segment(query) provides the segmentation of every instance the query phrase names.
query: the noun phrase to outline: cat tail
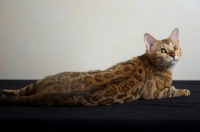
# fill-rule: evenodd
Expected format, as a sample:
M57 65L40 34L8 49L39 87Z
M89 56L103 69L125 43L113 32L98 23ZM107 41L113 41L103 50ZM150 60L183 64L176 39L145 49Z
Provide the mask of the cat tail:
M51 104L52 103L48 103L47 100L43 99L45 98L45 95L42 99L41 97L43 96L39 93L40 94L36 94L28 96L21 96L7 95L2 93L2 92L1 90L0 97L0 104L3 105L9 105L13 106L17 105L32 106L43 106Z
M18 96L6 95L2 93L0 93L0 105L17 106L52 106L66 106L83 105L87 103L87 101L85 100L79 99L71 95L66 95L62 93L53 93L41 92L39 93L27 96ZM77 99L79 100L77 103Z
M31 95L37 93L38 88L35 87L38 87L38 83L42 81L39 80L39 81L32 83L31 84L24 87L20 89L14 90L12 90L2 89L0 93L5 95L14 96L26 96Z
M16 102L17 98L19 98L19 96L16 96L3 94L2 89L0 92L0 105L16 105L20 104Z
M21 89L14 90L2 89L0 92L0 104L6 104L10 105L17 104L17 100L21 98L26 98L22 96L27 96L35 94L37 92L36 89L37 84L39 81L36 82L31 84L26 86L26 87L21 88Z

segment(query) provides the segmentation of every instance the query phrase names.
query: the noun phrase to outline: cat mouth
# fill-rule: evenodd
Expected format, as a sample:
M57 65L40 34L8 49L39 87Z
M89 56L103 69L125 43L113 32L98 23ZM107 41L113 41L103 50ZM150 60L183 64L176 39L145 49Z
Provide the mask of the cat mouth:
M179 60L174 60L176 59L172 60L172 62L175 61L175 62Z
M170 65L171 63L172 65L176 63L178 60L172 59L174 60L170 61Z
M173 61L177 61L174 57L173 60Z
M170 61L171 62L177 62L179 60L175 58L171 58Z

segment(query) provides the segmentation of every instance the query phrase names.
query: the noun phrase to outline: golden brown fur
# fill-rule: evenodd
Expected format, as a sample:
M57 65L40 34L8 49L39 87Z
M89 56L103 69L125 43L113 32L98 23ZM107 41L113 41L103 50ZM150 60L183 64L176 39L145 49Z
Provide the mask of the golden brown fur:
M12 105L47 106L81 105L88 106L104 105L119 104L139 99L143 99L147 100L152 99L159 99L172 97L185 96L189 96L190 92L187 90L183 90L175 89L175 87L171 86L172 82L172 74L170 70L175 64L179 59L181 55L181 50L178 38L178 29L174 29L172 33L169 38L161 40L155 40L151 35L147 34L144 35L144 38L147 49L145 54L133 58L129 60L115 65L103 71L75 72L63 72L52 76L48 76L43 79L38 81L23 88L18 90L2 90L0 94L0 100L1 104Z

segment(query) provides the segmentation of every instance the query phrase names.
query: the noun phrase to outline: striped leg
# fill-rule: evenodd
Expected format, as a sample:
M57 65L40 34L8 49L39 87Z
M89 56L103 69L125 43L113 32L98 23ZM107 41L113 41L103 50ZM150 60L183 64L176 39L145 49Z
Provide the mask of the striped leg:
M189 96L190 95L190 91L186 89L177 89L173 86L171 86L169 90L168 98L169 96L169 98L174 97L185 96Z

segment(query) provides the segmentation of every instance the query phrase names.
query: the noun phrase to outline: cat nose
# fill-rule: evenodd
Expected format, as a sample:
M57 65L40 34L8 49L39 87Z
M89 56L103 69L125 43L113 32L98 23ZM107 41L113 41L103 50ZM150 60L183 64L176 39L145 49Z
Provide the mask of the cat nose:
M175 54L170 54L170 55L173 59L175 56Z

